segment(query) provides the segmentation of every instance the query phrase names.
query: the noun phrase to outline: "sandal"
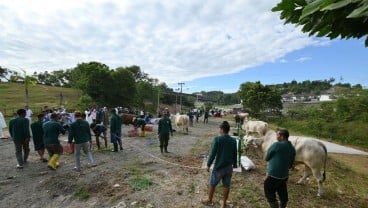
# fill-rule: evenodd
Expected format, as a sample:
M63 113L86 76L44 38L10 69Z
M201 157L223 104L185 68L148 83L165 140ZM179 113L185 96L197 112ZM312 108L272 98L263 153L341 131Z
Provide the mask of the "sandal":
M208 206L213 206L214 204L215 203L211 202L207 199L203 200L202 198L201 202L203 205Z

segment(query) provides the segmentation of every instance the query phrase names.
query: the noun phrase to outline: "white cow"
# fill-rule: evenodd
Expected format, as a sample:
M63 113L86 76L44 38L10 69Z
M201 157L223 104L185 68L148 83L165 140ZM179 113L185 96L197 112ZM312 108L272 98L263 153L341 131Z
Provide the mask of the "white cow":
M189 120L189 116L182 114L177 113L176 115L172 116L172 120L173 120L177 128L177 129L182 128L182 129L184 133L184 129L188 134Z
M251 121L247 119L245 119L243 125L242 124L242 129L246 131L246 136L249 136L250 134L259 133L257 134L261 137L265 135L268 129L268 123L267 123L263 121Z
M296 152L295 161L294 165L304 164L304 173L300 180L296 184L305 184L306 180L309 176L313 174L316 179L318 183L318 192L317 196L322 196L323 192L323 182L325 181L326 177L325 171L326 167L327 155L327 150L324 144L318 141L311 138L295 136L290 136L289 140L295 148ZM263 138L254 138L253 142L256 146L261 147L262 152L266 153L268 149L273 143L277 141L276 136L276 132L270 129ZM249 139L250 137L245 136L244 141L247 141L250 145ZM323 169L323 173L321 173L322 167Z

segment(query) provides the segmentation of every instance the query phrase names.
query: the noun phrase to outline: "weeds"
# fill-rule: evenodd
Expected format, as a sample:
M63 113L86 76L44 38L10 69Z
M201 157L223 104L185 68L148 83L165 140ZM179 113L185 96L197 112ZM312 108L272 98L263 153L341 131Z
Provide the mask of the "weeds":
M74 193L74 197L79 199L80 200L86 200L90 197L90 193L84 188L80 188Z
M149 188L152 183L151 180L149 176L135 176L137 177L133 178L130 184L132 187L134 191L138 191L150 189Z

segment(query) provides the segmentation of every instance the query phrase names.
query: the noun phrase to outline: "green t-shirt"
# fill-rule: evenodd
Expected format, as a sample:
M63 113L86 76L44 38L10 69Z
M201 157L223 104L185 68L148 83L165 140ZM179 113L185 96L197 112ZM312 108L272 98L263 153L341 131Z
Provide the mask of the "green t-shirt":
M214 169L217 170L228 166L233 165L233 167L237 167L237 149L236 140L227 134L223 134L225 135L218 136L213 139L211 146L210 154L207 162L207 166L210 167L215 159L216 158L215 164L214 165Z
M268 150L266 155L265 160L268 161L267 174L272 177L280 179L284 179L288 177L288 172L294 163L296 151L292 144L288 141L280 141L273 143Z
M59 134L65 134L65 130L61 125L61 124L56 121L52 120L51 121L45 122L43 125L43 132L44 130L43 140L45 145L52 144L60 144L59 138Z

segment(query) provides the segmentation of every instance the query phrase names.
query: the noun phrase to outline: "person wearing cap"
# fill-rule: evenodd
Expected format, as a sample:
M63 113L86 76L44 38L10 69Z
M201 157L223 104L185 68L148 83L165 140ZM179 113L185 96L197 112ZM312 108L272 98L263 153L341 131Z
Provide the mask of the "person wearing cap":
M74 149L75 165L74 170L80 172L81 170L80 154L81 148L86 155L88 161L88 165L92 167L96 166L95 162L92 155L90 147L90 143L92 143L90 130L89 123L82 118L82 113L78 111L74 112L75 116L76 121L75 121L71 124L69 128L68 143L70 144L74 142Z
M43 137L43 141L50 158L49 159L48 166L51 170L55 170L58 168L59 164L58 159L59 161L60 156L63 152L63 148L59 140L59 134L65 134L65 130L59 122L59 117L56 113L52 113L50 117L50 121L44 123L42 127L44 132Z
M173 132L172 128L171 121L168 117L167 112L163 112L163 118L160 119L158 123L158 135L160 143L160 150L162 154L164 150L166 152L164 153L169 153L167 149L168 145L169 137L170 139L170 133L172 137L173 136Z
M212 201L215 190L215 188L221 179L222 180L223 188L223 201L221 207L224 208L226 207L226 202L228 198L233 170L233 168L237 168L237 149L236 140L229 135L230 126L227 121L223 121L219 127L220 135L214 138L212 141L210 153L207 162L207 171L210 172L210 168L215 159L214 166L210 178L209 183L209 187L208 198L201 201L205 205L213 205L213 201Z
M268 202L271 208L284 208L287 206L288 198L287 182L288 180L289 171L292 167L295 159L296 152L294 147L288 139L289 133L287 129L277 129L277 142L273 143L267 151L265 159L268 163L267 170L267 176L264 182L264 192ZM280 205L276 198L276 192L278 194L280 201Z
M29 119L25 118L26 114L26 110L24 109L20 109L16 111L18 116L10 121L9 126L9 132L13 140L15 147L17 162L18 162L17 167L18 169L22 169L24 164L26 163L29 155L30 150L29 146L30 138Z
M120 150L123 150L121 138L121 133L122 119L117 113L115 109L113 108L111 111L112 115L110 121L110 135L111 143L113 143L113 145L114 149L111 151L115 152L118 152L118 145L120 146Z

